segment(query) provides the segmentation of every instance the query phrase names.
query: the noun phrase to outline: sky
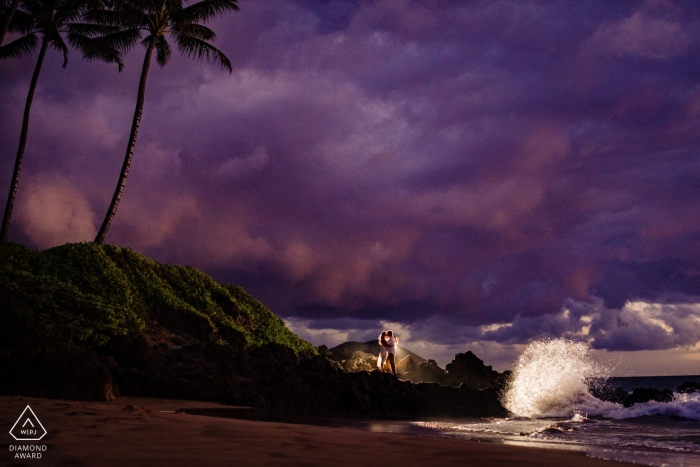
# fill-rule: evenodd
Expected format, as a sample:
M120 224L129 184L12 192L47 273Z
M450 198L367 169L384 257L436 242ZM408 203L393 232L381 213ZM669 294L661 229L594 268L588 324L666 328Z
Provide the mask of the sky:
M700 5L691 0L566 1L332 0L239 0L240 10L208 24L218 34L215 43L231 60L234 72L175 53L165 68L151 67L142 123L126 189L106 242L141 252L161 262L195 266L223 282L239 284L283 318L290 328L316 345L375 338L383 328L393 327L407 348L444 366L458 352L471 351L498 370L508 369L529 342L552 336L586 341L622 375L700 374ZM84 60L73 50L64 71L60 54L49 50L32 109L29 137L10 235L12 242L43 249L69 242L92 241L109 205L125 152L144 52L141 46L125 56L126 68ZM34 56L0 62L0 203L6 201Z

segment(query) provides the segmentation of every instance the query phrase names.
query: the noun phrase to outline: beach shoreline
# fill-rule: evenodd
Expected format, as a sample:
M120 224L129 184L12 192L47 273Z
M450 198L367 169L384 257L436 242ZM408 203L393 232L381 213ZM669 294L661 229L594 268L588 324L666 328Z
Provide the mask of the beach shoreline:
M297 424L249 420L188 414L187 410L202 411L232 408L215 402L208 402L122 397L110 402L89 402L9 396L0 397L0 419L6 431L1 448L0 464L11 465L142 466L158 463L171 466L210 465L246 465L263 464L267 466L386 465L386 459L391 459L392 464L404 466L445 465L461 465L468 461L471 467L512 465L527 466L608 467L633 465L587 457L579 451L524 447L443 437L432 437ZM47 435L39 442L15 441L8 432L28 404L47 431ZM46 446L40 459L15 459L17 444Z

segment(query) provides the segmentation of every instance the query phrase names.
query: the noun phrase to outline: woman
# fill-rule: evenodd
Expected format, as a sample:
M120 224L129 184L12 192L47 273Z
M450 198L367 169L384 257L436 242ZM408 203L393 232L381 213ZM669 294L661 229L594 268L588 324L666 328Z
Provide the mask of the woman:
M388 350L386 339L387 332L383 331L379 337L378 342L380 347L380 351L378 357L377 366L381 372L385 372L385 365L387 360Z
M396 375L395 360L396 346L399 342L398 337L394 335L392 330L387 330L385 342L386 342L386 347L382 347L387 349L387 357L391 367L391 372L395 377Z

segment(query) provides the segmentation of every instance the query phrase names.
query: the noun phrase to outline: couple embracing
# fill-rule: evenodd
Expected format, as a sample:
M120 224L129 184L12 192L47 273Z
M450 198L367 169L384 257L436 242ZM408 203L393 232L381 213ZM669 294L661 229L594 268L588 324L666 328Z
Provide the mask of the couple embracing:
M392 374L396 376L395 359L396 347L398 343L398 337L394 335L393 330L388 330L382 332L378 339L378 341L380 348L377 365L380 371L384 372L386 363L388 361L390 365Z

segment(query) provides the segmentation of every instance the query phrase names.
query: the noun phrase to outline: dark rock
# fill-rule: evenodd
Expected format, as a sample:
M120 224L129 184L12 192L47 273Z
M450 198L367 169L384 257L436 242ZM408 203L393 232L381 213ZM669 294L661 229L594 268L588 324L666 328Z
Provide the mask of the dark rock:
M630 396L627 391L618 386L609 385L604 382L596 382L588 385L590 394L601 400L620 404L624 404L625 402Z
M499 373L493 370L491 366L485 366L482 360L477 357L470 351L469 352L457 354L453 360L446 365L445 369L447 373L447 385L455 387L463 384L472 389L483 389L492 386L495 381L499 378Z
M100 361L105 366L112 372L118 370L119 366L116 362L114 358L115 357L109 356L100 356L98 357Z
M259 359L264 359L271 362L275 362L287 365L292 365L298 362L298 357L291 348L280 344L272 343L268 344L251 349L250 355Z
M328 358L334 361L340 361L349 359L353 353L349 350L345 349L338 349L336 350L329 351L329 353Z
M332 366L337 369L347 373L364 372L373 371L377 369L377 356L363 351L351 351L347 349L342 349L333 353L327 352L324 356L330 360Z
M235 331L215 333L205 321L177 316L167 320L167 326L153 322L145 334L120 336L95 351L67 359L44 357L0 359L0 393L5 394L92 400L108 400L118 395L220 401L236 405L324 413L357 414L387 417L449 416L499 416L505 413L494 390L478 391L466 384L453 388L436 385L417 385L376 370L376 355L361 351L343 352L344 360L332 360L322 355L298 355L288 347L276 343L249 348ZM433 361L417 364L409 355L399 365L443 381L448 374ZM478 373L478 358L467 355L455 359L453 376L464 379Z
M675 392L680 393L690 394L691 393L700 392L700 383L694 382L685 382L678 386Z
M401 377L414 383L436 383L443 386L458 387L462 385L474 389L484 389L488 387L495 387L502 388L506 380L490 366L484 366L483 361L470 352L463 353L457 354L453 360L443 369L438 366L435 360L430 359L426 362L416 365L411 360L401 361L397 369Z
M241 332L224 326L218 328L218 333L221 338L226 341L227 345L234 349L241 350L245 349L247 345L246 336Z
M120 395L118 386L109 369L94 352L88 352L71 358L66 358L50 356L31 356L12 359L6 357L0 361L0 373L1 377L0 392L5 395L18 395L76 400L90 400L109 401Z
M396 369L398 373L405 374L413 373L418 369L419 365L409 354L396 364Z
M411 371L403 373L400 375L402 379L408 380L414 383L436 383L442 385L447 385L447 375L446 371L438 366L435 360L429 359L427 362L421 363Z
M434 383L422 383L415 386L426 402L422 415L440 417L504 417L508 415L507 410L500 404L498 391L492 388L480 390L473 389L464 384L458 388L445 387Z
M650 388L636 388L633 392L629 393L617 385L608 383L607 379L593 379L586 382L591 395L601 400L624 405L626 408L638 403L643 403L651 401L662 402L669 402L673 401L673 393L668 389L661 390Z
M661 390L650 388L637 388L624 400L623 404L625 407L629 407L635 404L652 401L661 402L671 402L673 399L673 393L668 389Z
M500 394L501 394L507 389L508 385L512 378L512 371L508 370L503 371L505 372L500 373L498 377L493 382L491 387L495 390Z

